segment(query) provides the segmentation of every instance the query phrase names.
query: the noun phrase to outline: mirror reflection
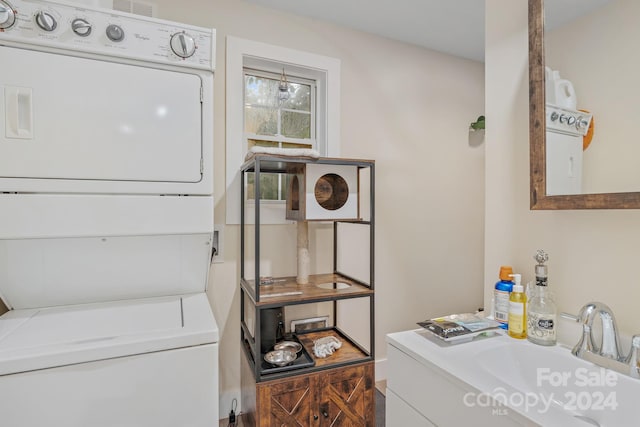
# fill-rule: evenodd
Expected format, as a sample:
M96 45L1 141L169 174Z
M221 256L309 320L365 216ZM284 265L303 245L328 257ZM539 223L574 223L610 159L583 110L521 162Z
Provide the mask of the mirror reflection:
M544 0L544 44L546 111L546 195L560 195L635 192L640 191L640 145L635 118L640 107L635 95L640 92L637 82L640 71L640 57L636 43L640 38L640 25L636 24L640 12L640 1L634 0Z

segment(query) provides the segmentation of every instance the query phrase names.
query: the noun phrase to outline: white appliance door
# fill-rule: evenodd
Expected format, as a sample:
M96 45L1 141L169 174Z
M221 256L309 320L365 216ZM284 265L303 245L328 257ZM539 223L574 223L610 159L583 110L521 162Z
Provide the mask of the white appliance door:
M546 136L546 195L569 195L582 193L583 136L575 135L569 135L547 131Z
M0 97L0 121L3 125L0 135L0 177L11 178L154 182L197 182L201 180L202 126L201 80L199 75L6 47L0 47Z
M0 240L0 296L8 308L23 309L122 300L204 292L206 288L211 252L211 234L132 236Z
M80 427L210 427L218 424L218 328L205 293L191 295L30 310L13 310L3 315L0 319L0 410L2 427L49 426Z
M0 409L3 427L30 427L34 426L69 427L210 427L218 425L218 343L199 346L65 366L37 371L27 372L0 377Z
M189 295L153 298L37 309L13 310L0 317L0 381L6 375L127 356L195 346L217 342L219 337L218 328L205 292Z

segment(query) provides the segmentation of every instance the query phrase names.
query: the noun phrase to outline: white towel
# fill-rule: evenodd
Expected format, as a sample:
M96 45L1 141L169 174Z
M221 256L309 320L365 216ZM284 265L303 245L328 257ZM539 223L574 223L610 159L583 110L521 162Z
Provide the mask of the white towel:
M318 151L311 149L302 149L283 148L271 147L253 146L249 151L246 156L245 160L248 160L256 154L266 154L282 156L301 157L308 157L316 159L320 157L320 153Z
M316 357L320 358L324 358L334 353L335 350L339 349L342 345L342 341L335 337L331 335L324 337L315 340L314 343L313 350Z

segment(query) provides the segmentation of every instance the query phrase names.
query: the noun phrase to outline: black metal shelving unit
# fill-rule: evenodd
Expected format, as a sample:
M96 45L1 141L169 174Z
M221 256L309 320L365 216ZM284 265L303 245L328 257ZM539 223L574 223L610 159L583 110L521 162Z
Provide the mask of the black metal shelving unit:
M240 283L241 299L241 347L254 376L255 383L365 362L374 360L375 339L374 322L374 296L375 270L374 266L375 220L375 162L370 160L331 158L317 158L295 157L265 154L256 154L244 163L241 168L241 277ZM279 281L279 285L266 290L260 284L260 248L261 228L260 207L261 203L260 174L265 173L290 174L302 164L348 165L357 167L359 175L363 169L369 170L369 214L367 220L327 220L333 223L333 268L331 273L311 275L309 285L297 285L295 277L273 278ZM354 356L343 358L334 363L319 360L313 366L295 367L288 369L278 369L274 372L263 367L260 342L261 320L260 310L295 305L320 303L333 301L332 312L333 325L327 330L336 335L340 335L347 344L348 349L343 352ZM365 282L338 271L338 249L341 223L352 224L369 228L369 281ZM337 306L341 301L353 298L366 298L369 302L369 351L337 327ZM245 277L245 259L246 241L249 234L247 227L245 192L246 175L254 172L254 222L253 239L255 263L253 278ZM344 282L350 285L346 289L334 285L334 289L321 289L315 284ZM254 334L247 323L246 309L253 310L252 323ZM305 335L299 335L301 341L304 346ZM323 333L317 330L311 333ZM274 297L268 293L275 293Z

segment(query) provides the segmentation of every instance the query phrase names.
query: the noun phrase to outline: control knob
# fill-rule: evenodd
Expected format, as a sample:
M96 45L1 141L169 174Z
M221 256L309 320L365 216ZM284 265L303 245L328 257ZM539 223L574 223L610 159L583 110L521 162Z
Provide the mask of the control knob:
M125 36L124 30L120 26L113 24L111 24L107 26L106 30L106 34L109 39L110 40L114 42L119 42L123 40Z
M183 32L172 34L170 44L172 51L178 56L182 58L188 58L192 56L195 52L196 48L196 44L194 38L190 35Z
M584 130L589 124L589 121L582 116L578 116L578 117L575 124L577 130L580 131Z
M15 12L8 2L4 1L5 0L0 0L0 29L7 29L14 25L16 19L15 16Z
M45 31L50 32L54 31L57 27L57 21L49 12L39 11L36 15L35 20L37 24L41 29Z
M562 113L559 118L559 122L562 124L566 124L568 121L569 116L568 116L563 113Z
M79 36L86 37L90 35L92 30L92 26L87 20L79 18L75 18L72 22L71 26L74 33Z

